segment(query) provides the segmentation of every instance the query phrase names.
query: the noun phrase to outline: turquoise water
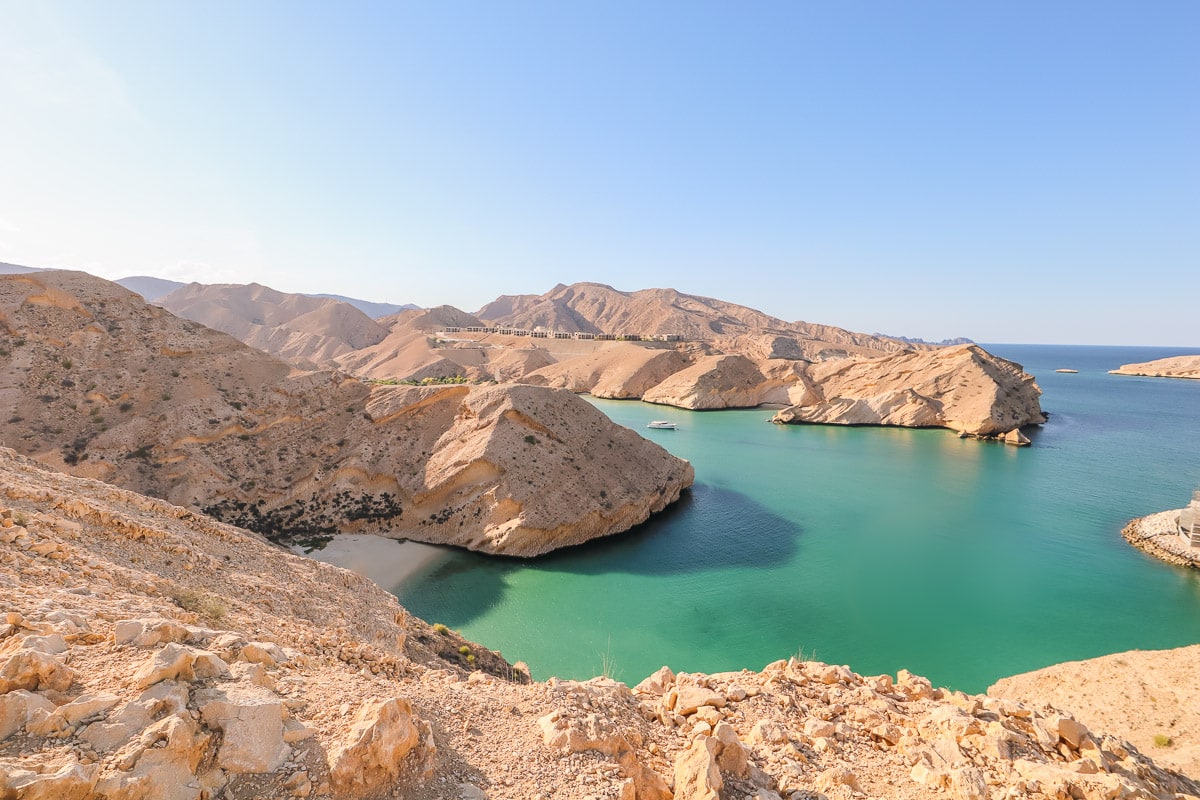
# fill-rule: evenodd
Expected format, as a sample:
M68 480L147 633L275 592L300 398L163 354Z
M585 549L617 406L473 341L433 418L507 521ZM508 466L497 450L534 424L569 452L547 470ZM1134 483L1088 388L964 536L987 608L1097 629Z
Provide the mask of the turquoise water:
M770 425L768 410L691 412L633 402L592 401L615 421L643 432L695 466L696 486L676 507L633 532L531 561L493 558L455 551L394 589L403 604L428 621L440 621L532 668L535 676L588 677L610 664L619 679L636 682L665 662L677 670L712 672L755 667L799 653L873 674L907 668L953 688L979 692L999 677L1055 663L1129 649L1165 648L1200 642L1200 573L1162 564L1125 544L1119 532L1129 518L1183 505L1200 483L1200 382L1111 376L1105 371L1125 363L1189 352L1173 349L991 345L988 349L1019 362L1038 377L1050 422L1032 435L1031 449L960 439L948 431ZM651 418L677 421L675 432L644 430ZM1055 374L1055 368L1077 368L1080 374Z

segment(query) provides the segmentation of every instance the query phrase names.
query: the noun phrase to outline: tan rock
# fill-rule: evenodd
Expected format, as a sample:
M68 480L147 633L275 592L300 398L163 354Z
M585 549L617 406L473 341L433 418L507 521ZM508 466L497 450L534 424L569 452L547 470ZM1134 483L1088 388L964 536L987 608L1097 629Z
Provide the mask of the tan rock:
M752 360L740 355L717 355L701 359L695 364L674 374L663 382L646 391L642 397L642 401L698 410L754 407L763 402L762 395L766 389L767 379Z
M993 356L974 344L924 351L906 352L875 359L831 361L811 366L807 372L813 385L819 389L821 399L779 411L773 420L786 423L809 422L860 425L895 425L913 427L942 427L976 436L998 436L1019 427L1045 422L1039 403L1040 390L1032 378L1016 364Z
M403 698L392 698L382 701L369 701L360 707L347 735L329 749L330 779L336 791L356 795L367 793L395 780L404 767L405 760L418 746L421 736L417 718L413 715L411 705Z
M712 737L717 741L719 745L716 755L718 767L724 772L739 777L746 777L749 771L749 753L738 737L736 730L728 722L718 722L713 729Z
M211 740L187 714L174 714L163 718L141 732L137 740L122 751L121 768L103 776L96 784L96 791L101 797L140 800L153 797L157 800L199 800L204 791L196 777L198 768Z
M10 656L0 664L0 694L4 694L18 689L65 691L74 683L74 675L72 669L54 656L34 650L20 650Z
M719 800L719 793L724 783L715 757L719 746L717 741L710 737L701 737L693 740L689 748L681 752L676 759L674 769L674 800Z
M237 773L270 773L282 765L291 752L291 748L284 740L284 720L286 712L281 701L266 691L243 688L234 690L214 689L198 693L196 701L204 722L208 727L222 731L223 736L217 755L217 765L227 771Z
M44 697L26 690L15 690L0 696L0 742L22 729L29 722L35 711L39 712L38 717L44 719L49 717L55 710L54 704Z
M17 771L6 775L0 774L0 791L7 797L21 798L19 800L91 800L97 779L97 769L94 765L88 766L77 763L70 763L52 772Z
M678 682L675 687L676 699L672 709L677 713L686 716L694 713L700 708L706 706L717 708L723 708L726 704L725 697L712 689L689 682Z
M676 677L674 672L667 666L663 666L635 686L633 691L640 694L647 694L661 696L674 685Z

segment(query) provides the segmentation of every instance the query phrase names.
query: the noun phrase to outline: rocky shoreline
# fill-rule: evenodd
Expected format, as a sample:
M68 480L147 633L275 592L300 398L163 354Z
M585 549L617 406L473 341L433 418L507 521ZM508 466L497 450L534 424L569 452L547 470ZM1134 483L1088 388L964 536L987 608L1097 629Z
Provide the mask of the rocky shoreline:
M1178 510L1168 510L1132 520L1122 531L1122 535L1130 544L1147 553L1168 563L1193 568L1200 568L1200 549L1192 548L1183 543L1177 531Z

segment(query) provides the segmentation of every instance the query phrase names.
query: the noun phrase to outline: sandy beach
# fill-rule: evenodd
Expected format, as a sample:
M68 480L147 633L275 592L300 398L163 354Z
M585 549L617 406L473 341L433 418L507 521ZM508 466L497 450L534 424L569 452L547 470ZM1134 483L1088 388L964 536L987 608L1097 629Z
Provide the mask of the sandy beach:
M368 578L385 590L391 591L405 579L440 557L446 554L446 548L404 540L396 540L373 534L339 534L323 548L306 554L302 548L292 547L293 552L330 564L348 569Z

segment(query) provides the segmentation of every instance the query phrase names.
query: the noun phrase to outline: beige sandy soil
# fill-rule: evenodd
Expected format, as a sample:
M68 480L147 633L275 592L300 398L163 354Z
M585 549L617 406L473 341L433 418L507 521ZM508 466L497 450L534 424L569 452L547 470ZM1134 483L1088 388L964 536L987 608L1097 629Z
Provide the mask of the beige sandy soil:
M308 552L300 546L292 547L292 552L310 557L322 562L347 569L371 580L385 590L392 590L406 579L447 554L447 549L418 542L398 540L371 534L340 534L322 548Z
M1085 714L1089 724L1128 741L1157 762L1192 777L1200 775L1200 644L1187 647L1162 651L1133 651L1082 661L1064 663L1000 680L988 690L988 694L1019 701L1033 707L1048 705Z

